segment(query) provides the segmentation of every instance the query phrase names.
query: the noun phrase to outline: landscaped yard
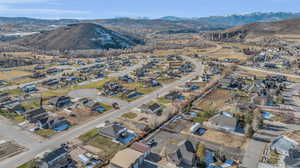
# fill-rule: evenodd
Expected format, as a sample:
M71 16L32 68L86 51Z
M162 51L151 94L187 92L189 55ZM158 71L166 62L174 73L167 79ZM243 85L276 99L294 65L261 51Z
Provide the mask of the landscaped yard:
M15 88L17 89L8 90L7 93L11 95L24 95L25 93L19 88Z
M116 143L112 141L112 140L99 135L97 129L94 129L80 136L79 139L86 145L90 145L94 147L98 148L102 150L102 152L97 154L103 159L108 159L112 157L113 157L113 155L124 147L125 146Z
M272 164L273 164L273 165L278 163L279 159L280 159L279 154L278 155L275 151L271 151L269 154L269 159L268 157L267 163Z
M35 109L39 107L40 107L40 100L33 100L31 101L23 102L22 104L26 110L30 110Z
M122 117L130 119L133 119L137 117L137 114L136 113L128 112L130 113L123 114Z
M51 129L42 129L35 131L35 133L43 137L46 137L47 138L52 136L57 133L55 132L57 131L55 131Z
M24 117L12 112L7 112L3 110L0 110L0 115L1 115L6 118L11 120L16 123L20 123L25 121L25 118Z
M38 168L37 161L36 160L32 160L28 162L16 168Z
M133 82L135 83L128 83L122 84L123 86L129 89L134 90L132 89L137 89L137 91L145 95L146 94L148 94L152 92L158 88L159 87L144 87L142 83L138 82Z
M157 99L158 102L164 104L172 103L172 101L164 98L165 97L161 97Z
M44 97L59 96L64 96L68 94L71 90L82 89L94 89L96 88L100 90L102 89L105 83L114 79L108 79L108 78L96 82L92 82L88 84L84 85L75 85L68 87L64 88L60 88L53 90L49 90L42 92L42 96Z

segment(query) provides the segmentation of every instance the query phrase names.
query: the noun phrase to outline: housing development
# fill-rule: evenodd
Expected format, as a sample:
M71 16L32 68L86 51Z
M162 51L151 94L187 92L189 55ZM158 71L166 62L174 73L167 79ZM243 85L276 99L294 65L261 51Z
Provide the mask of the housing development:
M230 16L199 18L192 19L167 17L156 19L132 19L128 18L81 20L49 20L25 18L0 18L0 168L177 168L296 168L300 165L300 17L295 13L271 13L257 13L235 17ZM244 22L247 19L255 21Z

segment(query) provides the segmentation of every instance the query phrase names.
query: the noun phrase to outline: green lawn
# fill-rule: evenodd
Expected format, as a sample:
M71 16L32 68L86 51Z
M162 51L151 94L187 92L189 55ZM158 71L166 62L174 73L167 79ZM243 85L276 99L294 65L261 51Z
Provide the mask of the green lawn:
M81 86L77 85L72 88L76 89L97 89L101 90L104 86L105 83L110 81L117 80L114 78L107 78L100 80L101 81L92 82L88 84L84 85Z
M60 96L64 96L68 94L72 89L70 88L58 88L60 89L50 90L49 90L42 92L42 96L45 97Z
M19 88L15 89L9 90L6 92L9 93L11 95L21 95L26 94Z
M14 117L14 122L17 123L21 123L25 121L25 117L20 115L18 115Z
M86 142L90 139L98 135L98 130L95 128L90 131L82 135L80 135L79 139L84 142Z
M267 161L267 163L272 164L274 165L278 163L279 159L280 159L279 154L278 155L275 151L271 151L269 155L269 157Z
M31 101L23 102L22 104L26 110L30 110L35 109L39 107L40 107L40 100L35 100Z
M164 98L165 97L161 97L157 99L158 102L164 104L172 103L172 101Z
M93 146L102 150L102 152L97 154L103 159L109 159L113 157L115 153L122 149L124 146L120 144L118 144L112 141L112 140L99 135L97 129L93 129L85 134L81 135L79 138L84 144Z
M4 110L0 110L0 115L1 115L6 118L11 120L16 123L20 123L25 121L25 118L24 117L12 112L8 112Z
M32 160L28 162L16 168L38 168L37 161L36 160Z
M110 105L104 104L105 103L100 103L100 105L106 109L108 111L112 110L114 108Z
M133 119L137 117L137 114L136 113L128 112L130 113L123 114L122 117L130 119Z
M34 132L36 133L36 134L41 136L44 137L48 138L49 137L54 136L52 135L56 134L56 131L55 131L51 129L41 129Z
M129 89L134 90L132 89L137 89L137 91L145 95L150 93L159 88L157 87L144 87L144 85L142 83L138 82L135 82L131 83L127 83L123 84L123 86Z
M109 81L115 79L113 78L107 78L96 82L94 82L84 85L76 85L78 84L68 87L64 88L60 88L53 90L49 90L42 92L42 96L44 97L59 96L63 96L67 95L70 91L78 89L97 89L101 90L104 86L105 83Z

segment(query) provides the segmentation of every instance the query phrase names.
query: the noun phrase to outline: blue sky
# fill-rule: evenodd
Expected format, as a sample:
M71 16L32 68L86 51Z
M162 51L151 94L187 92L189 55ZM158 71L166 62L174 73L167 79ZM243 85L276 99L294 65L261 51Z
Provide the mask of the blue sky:
M195 17L210 16L233 14L241 14L255 12L276 12L280 11L287 12L300 12L300 0L0 0L0 16L19 17L50 18L83 18L87 19L100 18L127 17L145 17L156 18L164 16Z

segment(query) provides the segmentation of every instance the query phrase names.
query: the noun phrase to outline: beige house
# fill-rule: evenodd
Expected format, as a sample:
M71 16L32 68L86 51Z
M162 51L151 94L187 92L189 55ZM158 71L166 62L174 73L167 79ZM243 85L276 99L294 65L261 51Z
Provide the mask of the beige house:
M111 160L110 165L111 168L139 168L143 164L144 158L144 153L142 153L130 148L127 148L123 150L118 152Z

